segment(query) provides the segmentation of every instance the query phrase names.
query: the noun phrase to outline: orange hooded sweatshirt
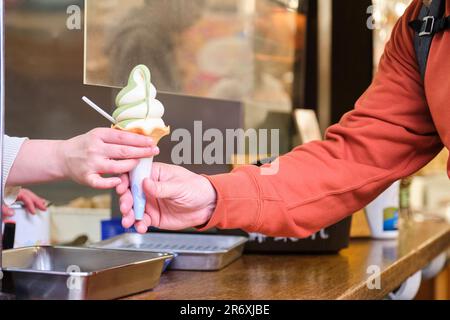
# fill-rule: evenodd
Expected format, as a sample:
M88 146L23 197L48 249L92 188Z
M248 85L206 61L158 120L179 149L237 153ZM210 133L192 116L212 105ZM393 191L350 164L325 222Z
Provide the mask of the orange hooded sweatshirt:
M216 189L218 198L216 210L205 229L216 227L224 229L240 228L249 232L258 232L273 236L306 237L341 220L364 207L392 183L417 171L434 158L444 146L450 148L450 30L437 34L432 43L425 80L421 79L416 58L413 41L414 33L407 23L418 17L423 1L415 0L396 25L380 63L379 70L372 84L356 103L354 110L345 115L339 123L328 129L325 141L306 144L279 158L279 172L273 175L262 175L259 167L247 166L235 170L228 174L207 177ZM446 15L450 15L450 0L446 0ZM448 169L450 177L450 160Z

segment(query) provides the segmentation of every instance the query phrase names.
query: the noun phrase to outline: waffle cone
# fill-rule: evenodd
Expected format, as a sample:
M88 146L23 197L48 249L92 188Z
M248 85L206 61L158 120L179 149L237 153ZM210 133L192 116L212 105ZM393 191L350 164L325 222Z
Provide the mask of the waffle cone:
M141 128L136 128L124 129L120 127L116 126L113 126L113 128L120 130L147 136L152 138L154 141L156 145L157 145L162 138L170 134L170 126L169 126L162 128L155 128L150 132L147 131Z

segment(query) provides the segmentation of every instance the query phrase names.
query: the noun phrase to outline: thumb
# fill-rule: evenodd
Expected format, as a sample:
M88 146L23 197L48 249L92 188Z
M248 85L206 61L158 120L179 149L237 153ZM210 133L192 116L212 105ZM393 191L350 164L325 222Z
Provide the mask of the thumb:
M153 197L159 199L175 198L180 197L181 193L180 183L166 182L158 182L148 178L144 180L143 187L144 191L148 197Z

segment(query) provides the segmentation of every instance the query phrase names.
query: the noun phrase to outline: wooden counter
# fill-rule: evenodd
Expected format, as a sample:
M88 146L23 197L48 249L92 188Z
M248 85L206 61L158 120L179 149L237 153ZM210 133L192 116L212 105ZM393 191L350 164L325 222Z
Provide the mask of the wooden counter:
M320 255L316 256L284 255L246 255L220 272L192 272L170 271L162 276L160 285L151 292L143 293L128 299L194 299L219 299L246 300L261 299L265 300L282 299L381 299L394 290L410 276L424 267L435 257L450 247L450 225L443 223L427 221L423 223L416 223L402 233L398 240L378 241L366 239L356 239L351 241L350 247L336 255ZM366 285L369 275L366 270L373 265L379 266L381 270L381 290L369 290Z

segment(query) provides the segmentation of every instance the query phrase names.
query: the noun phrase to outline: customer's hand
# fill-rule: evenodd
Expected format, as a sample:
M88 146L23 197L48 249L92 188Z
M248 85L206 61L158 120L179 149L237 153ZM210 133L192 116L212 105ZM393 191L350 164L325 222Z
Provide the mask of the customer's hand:
M99 128L93 130L88 133L66 141L62 141L60 147L60 156L63 160L63 166L64 176L84 185L99 189L107 189L117 187L121 182L120 177L103 177L103 175L120 175L131 171L138 163L138 159L150 157L157 155L159 151L151 138L136 134L108 128Z
M147 198L146 214L144 216L144 220L136 222L132 208L133 204L133 198L129 186L129 180L128 175L121 175L122 182L117 188L117 192L120 197L120 209L123 215L122 224L126 229L134 225L139 233L145 233L150 226L168 230L179 230L191 227L196 227L204 225L209 221L216 206L216 191L207 178L189 171L181 167L158 163L154 163L152 170L152 177L145 180L143 185Z

